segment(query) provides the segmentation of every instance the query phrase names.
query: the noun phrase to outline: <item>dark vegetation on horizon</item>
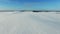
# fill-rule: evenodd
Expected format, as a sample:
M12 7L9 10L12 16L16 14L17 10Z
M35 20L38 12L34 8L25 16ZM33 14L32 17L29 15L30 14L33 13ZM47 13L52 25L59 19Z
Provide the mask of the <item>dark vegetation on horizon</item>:
M60 12L60 11L50 10L0 10L0 12Z

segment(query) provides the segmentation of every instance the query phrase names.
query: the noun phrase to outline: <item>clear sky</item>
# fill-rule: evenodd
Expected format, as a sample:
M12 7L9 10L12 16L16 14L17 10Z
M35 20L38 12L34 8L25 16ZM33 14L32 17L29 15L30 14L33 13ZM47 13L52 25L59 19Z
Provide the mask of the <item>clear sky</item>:
M0 0L0 10L8 10L6 9L11 10L59 10L60 8L60 0Z

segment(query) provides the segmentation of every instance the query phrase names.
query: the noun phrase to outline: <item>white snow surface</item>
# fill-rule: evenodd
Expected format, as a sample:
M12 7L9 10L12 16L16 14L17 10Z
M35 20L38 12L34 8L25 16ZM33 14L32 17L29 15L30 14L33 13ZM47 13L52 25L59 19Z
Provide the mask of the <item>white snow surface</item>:
M55 12L40 12L36 13L32 12L17 12L19 13L11 12L0 12L0 34L60 34L60 14L56 14Z

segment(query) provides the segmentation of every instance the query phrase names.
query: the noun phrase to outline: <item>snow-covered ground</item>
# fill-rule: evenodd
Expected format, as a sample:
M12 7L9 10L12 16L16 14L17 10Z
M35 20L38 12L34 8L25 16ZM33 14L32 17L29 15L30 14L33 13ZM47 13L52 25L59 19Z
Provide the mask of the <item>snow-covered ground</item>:
M55 12L41 12L37 13L31 12L16 12L18 13L12 12L0 12L0 34L60 34L60 14L56 14Z

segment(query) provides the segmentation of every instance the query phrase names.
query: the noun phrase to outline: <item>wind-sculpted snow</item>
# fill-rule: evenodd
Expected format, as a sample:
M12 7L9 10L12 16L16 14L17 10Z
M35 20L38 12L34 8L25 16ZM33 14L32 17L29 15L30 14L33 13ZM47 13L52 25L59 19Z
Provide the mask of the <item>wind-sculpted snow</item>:
M60 14L56 14L55 12L40 12L36 13L32 12L22 12L18 13L12 12L1 12L0 15L0 34L60 34Z

